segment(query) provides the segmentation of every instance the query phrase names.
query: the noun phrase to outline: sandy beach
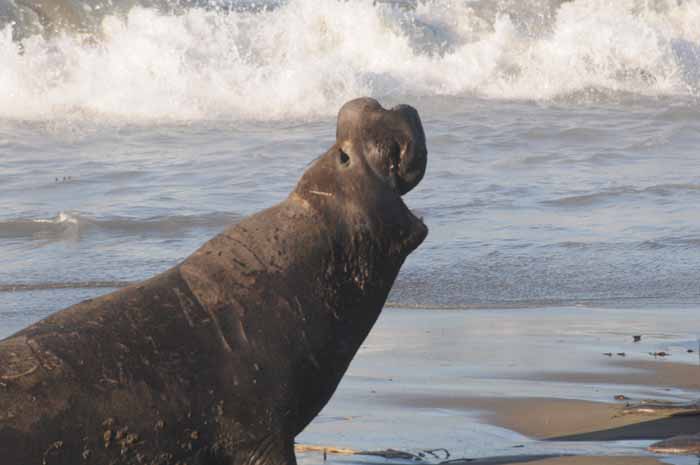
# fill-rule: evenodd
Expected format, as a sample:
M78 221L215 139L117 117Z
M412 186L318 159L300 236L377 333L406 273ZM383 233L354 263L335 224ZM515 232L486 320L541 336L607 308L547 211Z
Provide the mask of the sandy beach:
M342 447L357 451L400 450L414 454L427 463L507 464L512 463L553 464L697 464L697 457L653 454L645 449L656 440L700 432L700 415L668 408L652 413L630 413L624 407L646 401L689 402L700 400L700 367L697 362L695 309L689 308L664 309L664 324L660 325L654 309L599 309L575 307L571 308L447 311L387 309L350 369L332 401L313 424L298 438L297 443ZM372 456L327 454L329 462L397 462L393 459ZM301 452L300 463L313 464L323 460L320 452ZM652 356L660 351L671 354L665 357ZM633 335L642 335L641 341L634 342Z

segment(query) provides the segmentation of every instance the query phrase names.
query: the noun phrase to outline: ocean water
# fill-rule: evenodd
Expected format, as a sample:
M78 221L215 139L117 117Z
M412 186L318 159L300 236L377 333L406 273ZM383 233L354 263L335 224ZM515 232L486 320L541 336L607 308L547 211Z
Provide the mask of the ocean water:
M390 297L390 306L438 308L537 307L580 304L619 307L698 304L700 295L700 3L694 0L469 1L465 0L388 1L352 0L160 4L155 2L89 2L48 0L33 10L11 0L0 0L0 336L5 336L57 309L153 275L175 264L230 223L284 199L308 164L334 143L336 110L347 100L367 94L388 106L408 102L420 111L427 135L430 165L422 183L406 197L407 204L423 216L431 231L426 241L406 262Z

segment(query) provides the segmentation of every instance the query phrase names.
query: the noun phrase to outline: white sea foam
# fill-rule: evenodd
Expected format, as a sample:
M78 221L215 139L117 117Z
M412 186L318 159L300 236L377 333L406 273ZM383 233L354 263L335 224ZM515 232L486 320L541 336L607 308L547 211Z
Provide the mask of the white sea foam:
M0 238L11 238L30 237L36 239L76 239L79 237L81 228L84 226L79 215L73 213L61 212L53 218L45 219L15 219L0 221Z
M312 118L333 114L342 102L359 95L390 96L480 95L487 98L534 99L571 98L590 91L658 96L697 96L700 77L700 3L696 1L658 0L577 0L559 5L557 1L533 0L518 2L431 0L410 8L364 0L339 1L291 0L276 8L252 11L192 7L173 14L142 7L132 8L126 16L106 16L96 38L69 32L47 38L36 35L15 43L9 24L0 33L0 117L14 119L94 118L139 120L260 119Z
M25 219L19 218L0 221L0 238L69 239L78 239L80 235L90 230L105 234L158 234L167 235L178 234L195 229L219 230L237 220L239 215L231 213L206 213L198 215L180 215L158 216L146 218L121 217L115 216L98 218L73 212L61 212L53 218Z

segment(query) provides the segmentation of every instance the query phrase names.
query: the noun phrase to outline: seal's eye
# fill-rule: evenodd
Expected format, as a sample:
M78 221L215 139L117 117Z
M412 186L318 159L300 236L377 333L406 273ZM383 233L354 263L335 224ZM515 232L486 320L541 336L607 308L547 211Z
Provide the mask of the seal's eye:
M339 159L341 164L346 165L349 163L350 159L350 157L344 151L340 150L339 151Z

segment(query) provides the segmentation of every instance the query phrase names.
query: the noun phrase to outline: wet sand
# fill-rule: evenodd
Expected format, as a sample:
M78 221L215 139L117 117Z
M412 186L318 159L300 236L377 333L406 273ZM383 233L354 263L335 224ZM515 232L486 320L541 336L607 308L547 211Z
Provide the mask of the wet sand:
M633 414L622 412L625 405L646 399L632 398L623 401L595 402L575 399L472 397L458 398L426 395L402 398L406 405L421 406L427 408L461 409L481 412L484 421L518 432L532 438L577 441L605 441L661 439L683 434L694 434L700 432L700 415L678 415L675 411L653 413ZM555 382L602 383L619 386L620 395L626 395L625 385L693 389L698 390L698 399L700 399L700 366L668 362L653 362L635 361L610 363L611 365L639 370L631 373L556 373L541 376L539 380Z
M610 383L628 385L642 385L672 388L679 388L700 391L700 364L684 363L674 363L672 359L664 360L659 359L647 361L642 360L626 361L613 360L608 363L611 368L620 367L620 373L592 373L562 372L533 374L532 378L558 382L601 383ZM697 326L700 328L700 321Z
M700 416L676 416L665 414L622 414L622 405L576 400L531 398L501 399L497 398L433 399L405 399L406 403L432 408L441 408L474 410L482 412L482 421L503 427L520 433L531 438L557 440L580 441L656 440L683 434L693 434L700 431Z
M700 416L670 416L668 411L651 414L621 414L626 403L652 399L664 401L695 401L700 399L700 371L696 352L686 352L698 342L693 331L700 329L696 309L626 310L575 308L549 309L462 311L437 311L395 310L385 312L355 360L332 401L312 425L298 438L298 442L364 450L397 449L414 453L435 448L447 448L450 457L425 456L426 463L438 463L446 458L454 464L492 464L525 463L551 465L677 464L698 463L650 453L645 448L654 441L678 435L700 432ZM329 456L330 463L389 463L384 459ZM322 463L319 454L300 454L300 465ZM648 353L664 350L672 356L656 359ZM632 334L644 333L641 343L633 343ZM627 401L614 400L615 395L626 395Z
M652 457L628 456L616 456L612 457L600 456L565 456L567 457L537 458L531 459L527 457L515 457L508 461L500 461L500 459L490 460L489 459L466 462L472 465L506 465L511 464L526 463L530 465L655 465L664 463Z

